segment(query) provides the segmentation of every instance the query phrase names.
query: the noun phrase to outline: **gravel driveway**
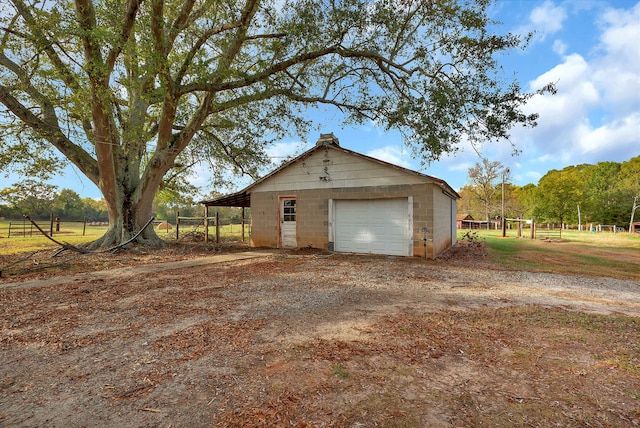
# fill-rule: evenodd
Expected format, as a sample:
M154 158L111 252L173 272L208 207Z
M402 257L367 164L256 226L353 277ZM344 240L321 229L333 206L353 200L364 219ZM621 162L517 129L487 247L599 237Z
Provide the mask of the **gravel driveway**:
M561 344L548 330L532 339L517 335L539 333L518 328L492 339L491 320L477 326L463 317L474 312L490 318L503 308L539 308L572 312L640 317L640 283L633 281L540 273L496 271L478 263L473 266L395 257L316 254L312 255L262 254L220 259L199 259L170 266L131 268L28 283L12 282L0 287L0 426L354 426L390 425L390 421L405 420L404 426L473 426L485 420L494 426L543 425L556 421L577 426L595 420L599 426L637 426L638 408L629 398L640 382L619 368L615 373L594 364L594 344L586 348L563 332ZM491 341L481 354L477 342L466 340L476 334ZM535 354L532 367L517 365L521 355ZM635 335L620 344L634 350ZM512 409L526 402L528 411ZM630 356L631 368L638 362Z

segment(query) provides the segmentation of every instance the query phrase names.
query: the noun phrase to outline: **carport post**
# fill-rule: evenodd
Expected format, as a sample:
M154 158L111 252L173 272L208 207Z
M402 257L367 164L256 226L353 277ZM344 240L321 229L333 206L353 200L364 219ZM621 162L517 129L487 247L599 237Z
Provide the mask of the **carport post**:
M209 241L209 206L207 205L205 205L205 214L204 212L205 217L204 221L205 233L205 243L208 243Z
M245 242L245 207L242 207L241 216L242 230L241 234L242 240L242 242Z
M176 242L179 238L179 211L176 211Z
M219 244L220 236L220 232L219 217L219 213L217 210L215 218L216 230L216 244Z

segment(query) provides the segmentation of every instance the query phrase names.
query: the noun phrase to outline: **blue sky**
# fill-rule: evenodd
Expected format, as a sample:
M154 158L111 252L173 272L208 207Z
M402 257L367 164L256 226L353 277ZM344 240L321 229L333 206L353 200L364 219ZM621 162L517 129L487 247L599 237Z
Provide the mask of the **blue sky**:
M501 31L525 34L535 29L536 33L526 51L515 51L498 59L508 73L515 72L524 91L533 91L549 82L557 82L557 95L534 96L524 110L539 113L538 127L531 129L513 129L511 141L521 153L513 157L510 142L490 143L481 148L481 155L492 161L500 161L511 170L512 182L517 185L534 184L549 170L586 163L592 164L603 161L622 162L640 154L640 2L619 0L570 0L566 1L512 0L499 0L491 9L491 16L503 23ZM323 133L333 132L345 148L444 179L456 190L467 184L467 169L480 160L478 153L470 147L461 147L460 151L422 168L419 159L411 159L411 151L403 145L402 137L397 132L385 132L372 124L343 128L338 115L314 115L312 117ZM320 134L312 133L307 141L284 140L269 148L268 153L277 165L284 157L297 155L312 147ZM70 168L65 175L52 182L62 188L71 188L84 197L100 198L100 193L94 185ZM191 179L196 186L201 186L203 195L212 191L205 174L199 174ZM237 190L249 184L249 179L238 180L235 189L219 189L226 191Z
M640 154L640 2L632 1L571 0L567 1L499 0L491 9L492 17L502 22L502 31L522 34L537 31L526 51L515 51L499 59L509 76L514 71L524 91L534 91L549 82L557 82L557 95L536 96L526 105L525 111L539 113L538 127L532 129L513 129L511 141L521 153L515 157L510 142L489 143L480 149L483 157L501 162L510 169L513 183L521 186L537 182L549 170L586 163L592 164L603 161L622 162ZM456 189L467 184L467 170L481 159L472 147L464 147L454 155L448 156L423 168L419 159L411 159L411 152L403 143L402 136L395 132L386 133L372 124L355 127L342 127L337 115L318 117L322 133L334 132L343 147L443 179ZM277 164L284 157L300 153L312 147L319 135L312 134L309 141L282 141L270 148L269 153ZM248 184L248 180L240 180L238 188ZM201 178L203 187L207 183Z

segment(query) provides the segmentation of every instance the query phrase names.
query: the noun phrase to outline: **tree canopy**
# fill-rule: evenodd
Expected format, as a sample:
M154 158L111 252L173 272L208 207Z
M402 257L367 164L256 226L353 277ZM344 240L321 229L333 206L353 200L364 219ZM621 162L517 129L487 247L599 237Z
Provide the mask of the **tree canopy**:
M199 162L209 162L215 170L230 169L238 173L254 174L265 159L265 145L290 133L304 134L311 126L304 112L308 106L326 106L340 110L347 122L376 121L380 126L401 130L417 155L428 161L455 150L463 139L475 141L506 138L513 125L535 126L536 114L525 115L520 108L533 94L523 92L515 80L505 82L495 55L522 46L519 36L493 33L494 24L487 15L488 0L463 1L441 0L264 0L217 1L203 0L82 0L68 1L10 0L0 16L0 101L4 106L0 120L0 170L19 166L29 176L53 171L60 166L57 157L72 163L101 190L109 211L110 230L98 244L107 245L125 241L149 220L154 196L166 178ZM139 236L141 241L158 242L152 229Z
M91 221L107 221L106 206L102 201L97 201L90 198L82 198L74 191L70 189L59 190L56 186L44 183L31 179L27 179L11 186L0 190L0 216L12 219L20 219L24 215L28 215L34 219L48 219L51 215L68 220L78 220L87 219Z
M500 161L490 161L486 158L482 158L482 163L477 163L468 169L468 175L470 183L468 188L477 200L481 203L484 208L485 214L485 218L488 222L492 211L497 204L495 202L495 196L501 194L501 189L498 188L496 180L502 178L501 184L509 181L509 169L504 166Z
M596 164L584 164L548 171L536 184L528 184L522 187L505 184L505 205L507 217L532 218L539 222L567 223L565 224L591 223L624 227L629 225L634 198L640 198L640 155L623 162L600 162ZM489 212L489 216L498 215L500 211L501 183L497 182L497 173L490 174L499 163L486 161L486 165L477 164L469 170L470 184L460 190L461 200L458 204L458 212L469 214L476 218L480 218ZM478 176L483 179L479 181L474 176ZM578 219L578 209L582 218Z

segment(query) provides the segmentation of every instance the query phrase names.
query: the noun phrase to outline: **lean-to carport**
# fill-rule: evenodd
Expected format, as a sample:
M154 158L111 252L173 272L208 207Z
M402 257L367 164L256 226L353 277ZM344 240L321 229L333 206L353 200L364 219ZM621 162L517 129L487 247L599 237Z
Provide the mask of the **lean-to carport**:
M250 192L240 191L235 193L219 197L211 200L201 201L200 203L205 206L205 217L209 218L209 207L232 207L241 208L242 237L242 241L245 242L245 225L246 221L245 212L245 208L250 208L251 202ZM205 236L208 236L208 221L205 232ZM218 224L216 219L216 229Z

